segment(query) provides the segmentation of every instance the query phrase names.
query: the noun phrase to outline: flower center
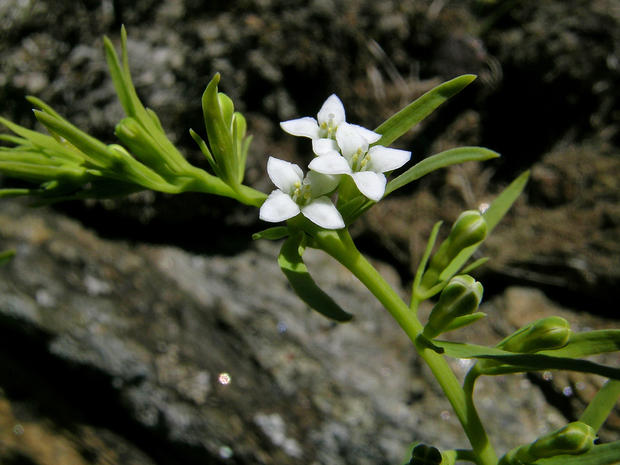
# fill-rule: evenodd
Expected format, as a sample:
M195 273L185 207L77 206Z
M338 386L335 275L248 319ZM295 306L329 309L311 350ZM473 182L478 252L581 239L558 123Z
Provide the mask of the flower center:
M356 172L361 171L365 171L366 167L370 160L370 156L367 152L365 153L360 147L353 155L351 158L350 164L352 171Z
M311 191L311 185L304 180L303 183L298 181L294 183L294 188L291 194L292 199L299 205L303 206L309 203L312 198Z
M335 114L330 113L326 121L321 122L319 129L319 134L321 138L335 139L335 136L338 125L334 123Z

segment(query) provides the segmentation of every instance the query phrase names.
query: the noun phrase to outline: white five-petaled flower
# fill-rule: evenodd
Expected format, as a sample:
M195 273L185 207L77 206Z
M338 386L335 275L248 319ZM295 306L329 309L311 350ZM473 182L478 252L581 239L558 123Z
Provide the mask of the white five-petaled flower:
M339 212L326 194L334 190L339 182L339 176L326 175L316 172L310 172L304 177L303 172L298 165L272 157L269 157L267 165L267 171L270 178L278 189L272 191L261 207L259 215L260 219L271 222L280 222L294 217L300 213L319 226L326 229L337 229L344 228L345 224Z
M311 170L328 175L346 174L351 176L357 187L362 194L373 201L379 201L384 195L387 181L383 173L394 170L404 165L411 158L411 152L379 146L368 147L370 143L357 127L344 122L338 126L335 137L340 153L336 150L325 147L324 151L319 150L316 157L308 164Z

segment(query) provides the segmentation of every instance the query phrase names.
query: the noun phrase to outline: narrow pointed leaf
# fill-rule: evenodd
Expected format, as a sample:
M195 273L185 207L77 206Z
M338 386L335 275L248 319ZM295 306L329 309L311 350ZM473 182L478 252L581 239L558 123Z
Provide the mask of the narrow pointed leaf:
M375 145L379 145L388 146L397 139L433 112L438 107L447 100L459 92L477 77L474 75L462 75L438 86L423 95L391 117L374 130L383 136Z
M471 314L458 317L453 320L442 332L447 332L455 330L471 324L487 316L482 312L476 312Z
M322 290L318 286L310 275L303 261L299 250L303 234L298 235L289 237L284 243L282 247L278 258L278 262L283 272L289 281L292 287L300 298L308 305L315 310L328 318L341 322L349 321L353 316L346 312L330 297Z
M620 381L614 380L608 380L604 386L599 391L589 404L578 420L589 425L596 431L600 429L620 398Z
M452 165L463 163L470 161L484 161L489 159L496 158L500 156L497 152L481 147L457 147L459 148L450 149L428 157L419 162L397 177L390 181L387 185L385 194L386 196L397 189L413 181L418 179L431 172Z
M288 236L290 232L288 227L284 226L278 226L276 227L268 228L262 231L253 234L252 237L253 240L265 239L270 240L278 240Z
M620 368L610 367L584 360L538 354L518 354L501 350L497 348L477 345L434 340L435 345L444 349L446 355L457 358L471 358L493 360L502 365L495 367L490 367L483 372L487 374L503 374L507 373L548 370L565 370L597 374L612 379L620 379Z

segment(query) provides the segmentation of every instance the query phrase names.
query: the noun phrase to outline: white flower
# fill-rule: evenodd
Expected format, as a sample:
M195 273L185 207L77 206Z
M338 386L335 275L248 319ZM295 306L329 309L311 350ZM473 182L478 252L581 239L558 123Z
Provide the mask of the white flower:
M339 125L336 134L336 141L341 153L333 149L318 153L319 156L312 160L309 165L310 170L329 175L345 174L350 175L361 193L368 198L374 201L379 201L384 195L387 181L384 173L401 167L410 159L411 153L407 151L389 148L382 146L374 146L369 149L369 142L356 126L345 123Z
M335 139L338 127L342 124L347 124L344 106L339 98L333 93L323 104L317 115L317 119L310 117L306 117L285 121L280 123L281 128L286 132L294 136L307 137L312 140L313 147L313 151L318 155L330 150L337 150ZM380 139L381 135L357 125L350 125L358 130L361 136L365 138L369 144L373 143Z
M304 177L303 172L298 165L272 157L269 157L267 165L267 171L270 178L278 189L272 191L261 207L259 215L260 219L271 222L280 222L294 217L300 213L319 226L326 229L343 229L345 225L341 215L326 194L334 190L339 182L339 176L325 175L315 172L310 172Z

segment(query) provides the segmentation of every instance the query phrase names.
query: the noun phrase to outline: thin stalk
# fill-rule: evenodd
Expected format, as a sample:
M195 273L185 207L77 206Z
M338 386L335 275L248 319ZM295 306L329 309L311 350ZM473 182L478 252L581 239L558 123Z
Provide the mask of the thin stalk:
M431 349L417 341L417 337L422 333L423 327L413 311L409 307L356 248L347 230L345 229L335 232L320 232L314 237L317 245L332 256L351 271L375 296L395 319L413 343L418 352L428 365L439 383L460 421L476 455L478 465L496 465L498 459L473 404L467 401L467 397L458 380L443 357Z

